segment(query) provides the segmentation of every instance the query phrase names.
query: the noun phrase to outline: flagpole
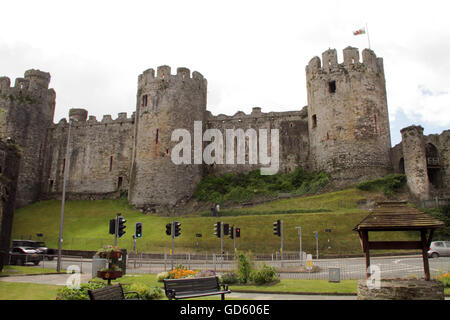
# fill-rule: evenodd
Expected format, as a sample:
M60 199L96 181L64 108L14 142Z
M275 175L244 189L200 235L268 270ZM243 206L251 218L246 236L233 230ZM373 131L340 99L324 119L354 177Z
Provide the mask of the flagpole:
M371 49L370 40L369 32L367 23L366 22L366 26L368 41L369 49Z

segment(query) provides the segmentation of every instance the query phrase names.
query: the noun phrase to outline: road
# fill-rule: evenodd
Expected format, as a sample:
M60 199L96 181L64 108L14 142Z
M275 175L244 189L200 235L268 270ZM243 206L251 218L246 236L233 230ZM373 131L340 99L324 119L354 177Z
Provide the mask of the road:
M339 259L325 259L313 260L313 266L319 267L319 271L312 273L299 273L298 270L300 265L300 261L265 261L266 264L274 266L280 273L280 278L317 279L328 279L329 275L329 268L339 268L340 274L340 279L363 279L365 276L365 262L364 258L341 258ZM415 277L419 278L423 276L423 264L422 257L418 255L415 256L375 257L371 259L371 265L379 267L382 278ZM136 261L129 259L127 266L127 273L145 274L152 273L157 273L171 269L172 265L171 260L156 260ZM197 261L177 260L173 262L174 267L180 263L191 269L208 270L213 270L219 272L234 270L234 264L230 261L225 262ZM62 265L64 270L71 266L78 266L80 272L85 273L92 273L92 259L71 258L65 257ZM450 257L439 257L441 258L429 259L430 269L432 276L436 276L450 271ZM42 261L40 265L33 268L47 268L56 269L56 260L52 261Z

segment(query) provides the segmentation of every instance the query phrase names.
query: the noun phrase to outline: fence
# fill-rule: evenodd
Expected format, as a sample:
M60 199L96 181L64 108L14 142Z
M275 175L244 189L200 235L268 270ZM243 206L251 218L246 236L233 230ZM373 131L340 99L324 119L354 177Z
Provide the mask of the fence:
M313 259L310 271L306 266L306 260L299 261L299 253L283 254L283 261L279 255L254 255L252 259L256 265L264 263L275 268L279 274L281 278L310 279L329 279L330 268L339 268L341 280L362 279L366 277L365 258L327 259ZM237 267L233 255L207 254L175 254L171 256L167 254L152 255L148 254L134 254L130 253L127 260L127 273L157 273L170 270L180 264L189 269L211 271L219 273L235 271ZM372 266L378 267L382 278L424 278L422 256L389 257L374 257L370 260ZM441 257L436 259L429 259L430 269L432 277L441 275L450 271L450 257Z

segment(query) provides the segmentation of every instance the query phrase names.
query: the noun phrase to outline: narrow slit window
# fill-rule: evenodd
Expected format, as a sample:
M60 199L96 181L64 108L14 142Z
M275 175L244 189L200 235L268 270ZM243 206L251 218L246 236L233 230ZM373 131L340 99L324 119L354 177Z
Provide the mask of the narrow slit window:
M317 116L314 114L312 117L312 128L316 128L317 126Z
M155 143L158 144L159 140L159 129L156 129L156 134Z
M63 159L62 169L62 173L66 172L65 171L65 165L66 159Z
M49 192L53 191L54 181L55 180L50 180L49 185Z
M109 167L109 171L111 172L112 171L113 163L113 156L110 156Z
M147 106L148 102L148 97L147 95L143 95L142 98L142 104L143 106Z
M122 187L123 179L122 177L118 177L118 189L120 189Z
M331 81L328 83L329 87L329 93L335 93L336 91L336 81Z

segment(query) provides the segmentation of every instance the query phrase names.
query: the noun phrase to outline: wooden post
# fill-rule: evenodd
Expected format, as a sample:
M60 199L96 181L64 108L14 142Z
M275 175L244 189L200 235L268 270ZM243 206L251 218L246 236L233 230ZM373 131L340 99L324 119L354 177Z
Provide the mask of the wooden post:
M426 229L422 229L424 230L421 230L422 252L422 253L424 269L425 280L428 281L430 280L430 274L428 256L427 252L428 250L428 240L426 236L427 232Z
M369 271L370 263L370 255L368 239L368 231L365 230L357 232L359 233L359 234L361 245L365 256L366 272L366 278L369 279L371 275Z

